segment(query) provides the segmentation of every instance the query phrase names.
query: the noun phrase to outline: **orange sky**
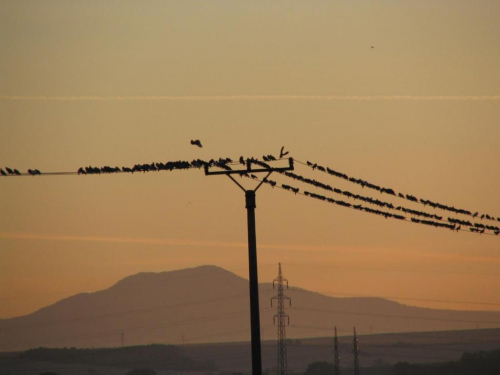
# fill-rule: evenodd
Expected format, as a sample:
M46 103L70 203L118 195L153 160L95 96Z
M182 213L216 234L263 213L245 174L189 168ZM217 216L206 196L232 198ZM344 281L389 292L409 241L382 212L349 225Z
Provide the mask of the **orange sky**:
M496 1L416 1L273 2L119 1L54 1L34 2L17 0L0 2L0 161L1 167L47 171L76 171L80 166L125 165L199 158L277 155L283 144L297 160L311 160L353 176L423 198L499 216L500 104L500 4ZM75 293L106 288L127 275L143 271L163 271L213 263L246 277L246 218L243 193L226 177L205 177L200 170L127 175L10 178L0 179L0 319L25 314ZM458 233L380 218L262 186L257 195L257 233L261 282L274 279L280 261L291 285L341 296L360 295L399 297L406 304L444 308L500 310L500 237ZM398 203L377 193L297 165L297 172L353 192ZM198 149L188 143L198 137L206 147ZM282 178L283 183L305 187Z

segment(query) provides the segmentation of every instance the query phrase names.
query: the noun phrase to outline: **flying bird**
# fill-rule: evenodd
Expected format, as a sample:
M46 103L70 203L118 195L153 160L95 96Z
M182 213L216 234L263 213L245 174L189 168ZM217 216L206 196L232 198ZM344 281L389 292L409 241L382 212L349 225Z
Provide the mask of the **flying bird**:
M283 146L280 151L280 159L284 157L290 153L288 152L284 152L284 146Z
M202 148L203 147L200 141L201 140L191 140L191 145L195 145L199 147L200 148Z

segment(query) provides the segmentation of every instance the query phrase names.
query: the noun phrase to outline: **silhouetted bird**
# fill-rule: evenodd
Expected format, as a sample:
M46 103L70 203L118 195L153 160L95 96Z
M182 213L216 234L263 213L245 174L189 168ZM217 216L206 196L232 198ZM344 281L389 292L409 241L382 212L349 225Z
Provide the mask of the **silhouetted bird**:
M6 172L2 169L0 167L0 174L3 176L7 176Z
M460 224L456 230L457 232L461 230L461 227Z
M280 159L284 157L290 153L288 152L284 152L284 146L283 146L280 151Z
M250 174L250 177L253 179L257 179L257 176L253 174Z
M20 172L16 169L14 169L14 174L16 175L20 175Z
M14 174L13 170L7 167L6 166L7 173L10 174Z
M244 165L245 167L245 161L243 157L244 156L240 156L239 160L240 164Z
M478 212L476 212L471 216L474 218L478 216Z
M191 140L191 144L194 145L195 145L201 148L203 147L200 141L201 140Z
M481 221L483 218L484 220L485 214L482 214L480 217Z

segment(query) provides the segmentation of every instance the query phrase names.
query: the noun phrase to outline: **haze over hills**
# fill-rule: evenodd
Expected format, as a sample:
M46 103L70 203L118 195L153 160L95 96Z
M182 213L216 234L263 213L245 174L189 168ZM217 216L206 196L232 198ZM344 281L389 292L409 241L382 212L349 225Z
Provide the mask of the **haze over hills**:
M0 320L0 351L21 350L42 346L55 347L107 347L120 346L123 337L125 346L156 343L175 344L202 342L246 341L250 339L248 286L247 280L216 266L202 266L195 268L157 273L140 273L121 280L108 289L92 293L77 294L25 316ZM406 332L452 330L500 327L500 312L463 311L439 310L413 307L380 298L336 298L293 287L285 293L292 299L292 307L287 312L290 317L290 325L287 331L287 338L320 337L331 336L333 327L337 325L340 335L351 335L353 325L362 333ZM275 339L276 335L272 320L276 310L271 307L270 298L276 294L270 283L261 283L260 288L260 297L262 340Z

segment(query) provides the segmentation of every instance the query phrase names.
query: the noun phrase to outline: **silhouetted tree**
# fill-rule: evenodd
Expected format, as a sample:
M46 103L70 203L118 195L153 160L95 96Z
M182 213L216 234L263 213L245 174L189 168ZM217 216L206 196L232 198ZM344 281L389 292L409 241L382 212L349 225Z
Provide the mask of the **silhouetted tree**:
M305 375L329 375L334 373L334 365L333 363L323 362L315 362L310 364L309 365L304 374Z
M126 375L156 375L156 373L154 370L150 369L134 369L130 371L128 371Z

